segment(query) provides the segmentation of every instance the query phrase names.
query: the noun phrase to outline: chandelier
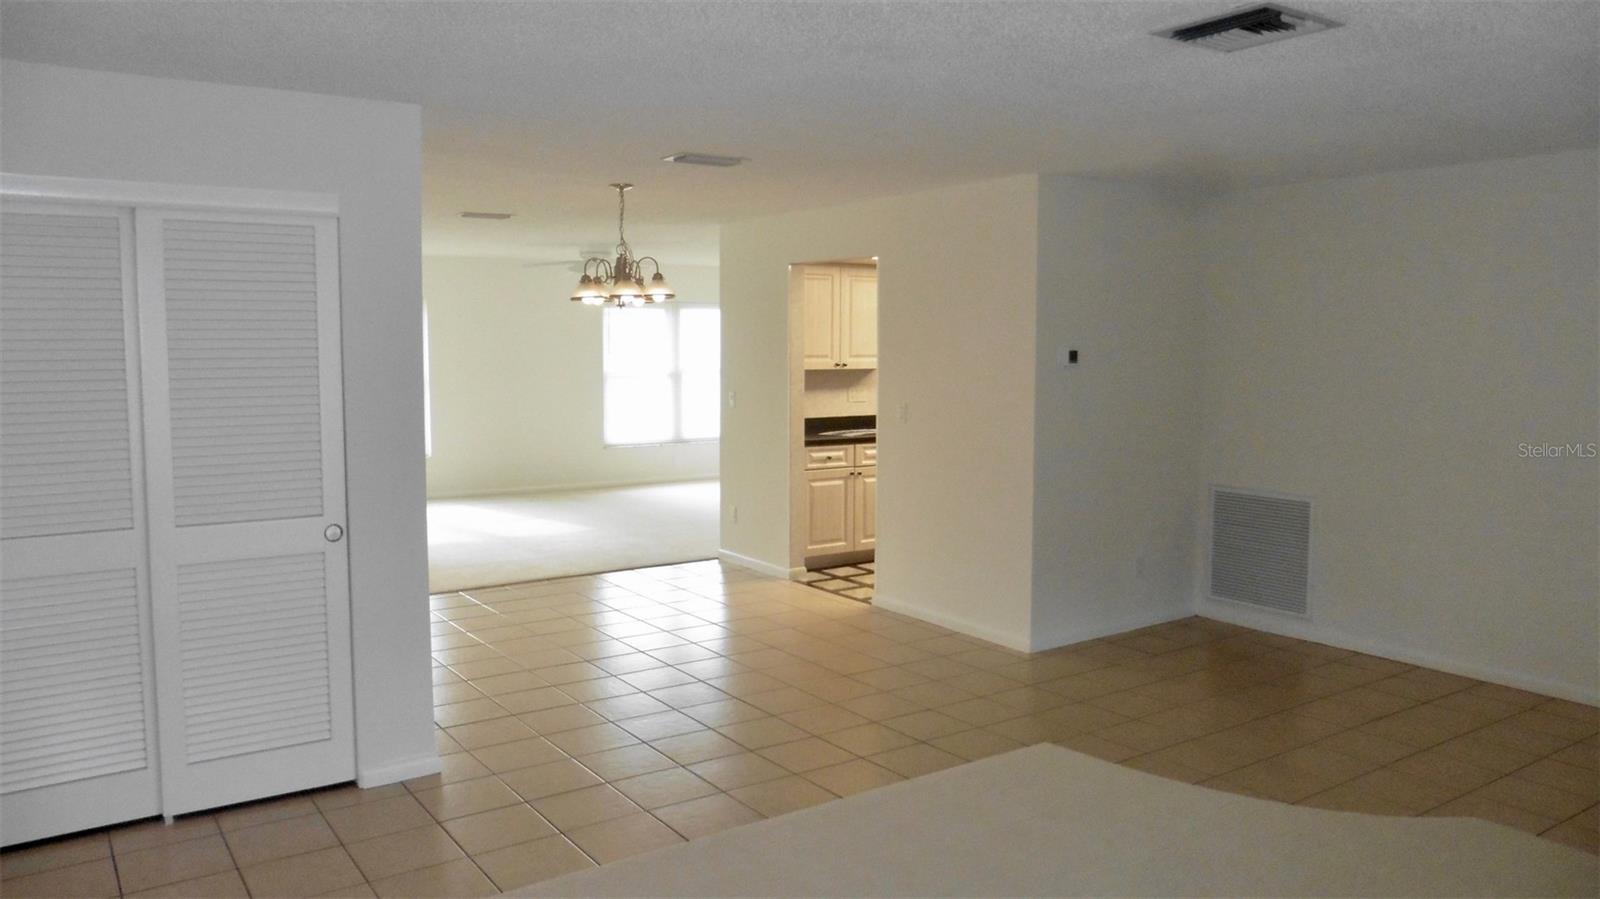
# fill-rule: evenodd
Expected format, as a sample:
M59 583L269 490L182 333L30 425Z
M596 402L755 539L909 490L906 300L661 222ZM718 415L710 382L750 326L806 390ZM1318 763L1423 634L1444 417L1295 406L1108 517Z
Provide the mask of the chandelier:
M635 257L624 235L625 193L634 186L628 183L611 183L611 187L618 191L618 242L614 261L599 257L585 259L582 277L569 299L588 305L603 306L635 307L672 300L675 296L661 272L657 261L652 257ZM642 265L649 261L654 273L647 286L643 279Z

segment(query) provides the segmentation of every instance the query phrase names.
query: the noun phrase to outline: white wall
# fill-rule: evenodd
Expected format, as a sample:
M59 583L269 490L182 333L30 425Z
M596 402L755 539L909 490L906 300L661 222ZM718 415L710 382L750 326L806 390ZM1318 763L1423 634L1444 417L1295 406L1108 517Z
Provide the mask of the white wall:
M568 301L577 277L564 266L529 267L517 259L427 257L423 261L423 294L429 317L433 452L426 465L430 498L717 477L718 449L716 442L606 448L603 443L601 310ZM665 265L680 303L717 303L719 286L716 267Z
M791 512L799 507L791 473L798 468L802 409L797 390L791 397L787 331L787 264L879 256L880 302L878 580L875 603L1013 646L1028 646L1031 606L1035 302L1038 178L1024 176L726 225L720 251L724 324L724 388L737 402L724 410L722 450L723 550L779 571L801 564L790 538ZM1010 291L993 290L996 273L1009 279Z
M420 332L420 111L416 106L97 72L7 61L0 65L0 164L11 173L332 193L339 195L346 451L358 771L364 783L380 783L437 770L432 734L423 471Z
M1199 426L1200 293L1194 271L1190 201L1150 185L1059 176L1040 177L1035 447L1033 648L1042 649L1190 615L1194 522L1193 486ZM1064 353L1077 348L1079 363L1065 364Z
M778 569L798 562L783 542L800 499L790 491L789 431L801 421L799 395L784 396L784 263L881 256L880 604L1006 644L1038 649L1192 611L1592 702L1600 695L1600 461L1523 458L1519 445L1600 442L1600 204L1597 153L1581 152L1336 180L1203 198L1143 185L1051 176L1017 178L730 225L723 233L726 380L739 404L724 411L724 548ZM1310 623L1206 598L1206 485L1216 483L1307 495L1315 500ZM1025 273L1007 297L991 289L993 272ZM1081 363L1063 367L1058 352L1076 348Z
M1600 296L1597 153L1584 151L1263 189L1222 197L1201 218L1206 268L1204 438L1198 498L1208 483L1267 488L1313 498L1312 624L1302 630L1315 638L1589 701L1598 698L1600 590L1597 562L1600 465L1595 459L1522 459L1518 444L1592 443L1600 439ZM1295 624L1202 598L1201 612L1291 632Z

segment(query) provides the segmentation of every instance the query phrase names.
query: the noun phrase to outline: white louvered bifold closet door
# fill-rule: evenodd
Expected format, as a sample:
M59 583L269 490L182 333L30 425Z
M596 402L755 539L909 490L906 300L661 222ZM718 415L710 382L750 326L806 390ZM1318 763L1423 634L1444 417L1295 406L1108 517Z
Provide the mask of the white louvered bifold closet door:
M346 548L336 223L334 219L144 210L136 211L146 406L151 552L165 812L175 814L351 779L355 772Z
M132 217L126 210L44 205L0 202L0 844L11 844L155 814L160 810L146 554L137 318L134 300Z

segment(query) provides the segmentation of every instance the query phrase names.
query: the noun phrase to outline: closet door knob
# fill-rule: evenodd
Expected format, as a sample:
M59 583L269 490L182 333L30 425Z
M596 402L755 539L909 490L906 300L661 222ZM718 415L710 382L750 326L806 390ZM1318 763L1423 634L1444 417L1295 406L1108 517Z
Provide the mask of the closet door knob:
M327 526L324 531L324 536L327 542L335 543L342 539L344 534L344 530L341 525L335 523Z

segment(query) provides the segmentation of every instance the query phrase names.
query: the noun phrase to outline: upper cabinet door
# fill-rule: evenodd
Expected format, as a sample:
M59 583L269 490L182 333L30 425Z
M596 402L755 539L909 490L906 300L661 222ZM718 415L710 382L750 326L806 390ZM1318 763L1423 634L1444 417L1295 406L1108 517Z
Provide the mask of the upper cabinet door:
M875 269L846 267L842 269L841 288L841 311L840 362L842 367L853 369L876 369L878 365L878 314L877 273Z
M840 274L838 268L823 266L804 266L801 273L803 365L805 369L829 369L838 368L841 324L840 305Z
M0 844L7 845L151 815L160 811L146 556L138 346L130 211L15 204L0 204L0 574L0 735L5 763L0 770Z
M176 814L348 780L354 771L336 220L323 218L138 210L136 220L147 431L150 537L164 812Z

